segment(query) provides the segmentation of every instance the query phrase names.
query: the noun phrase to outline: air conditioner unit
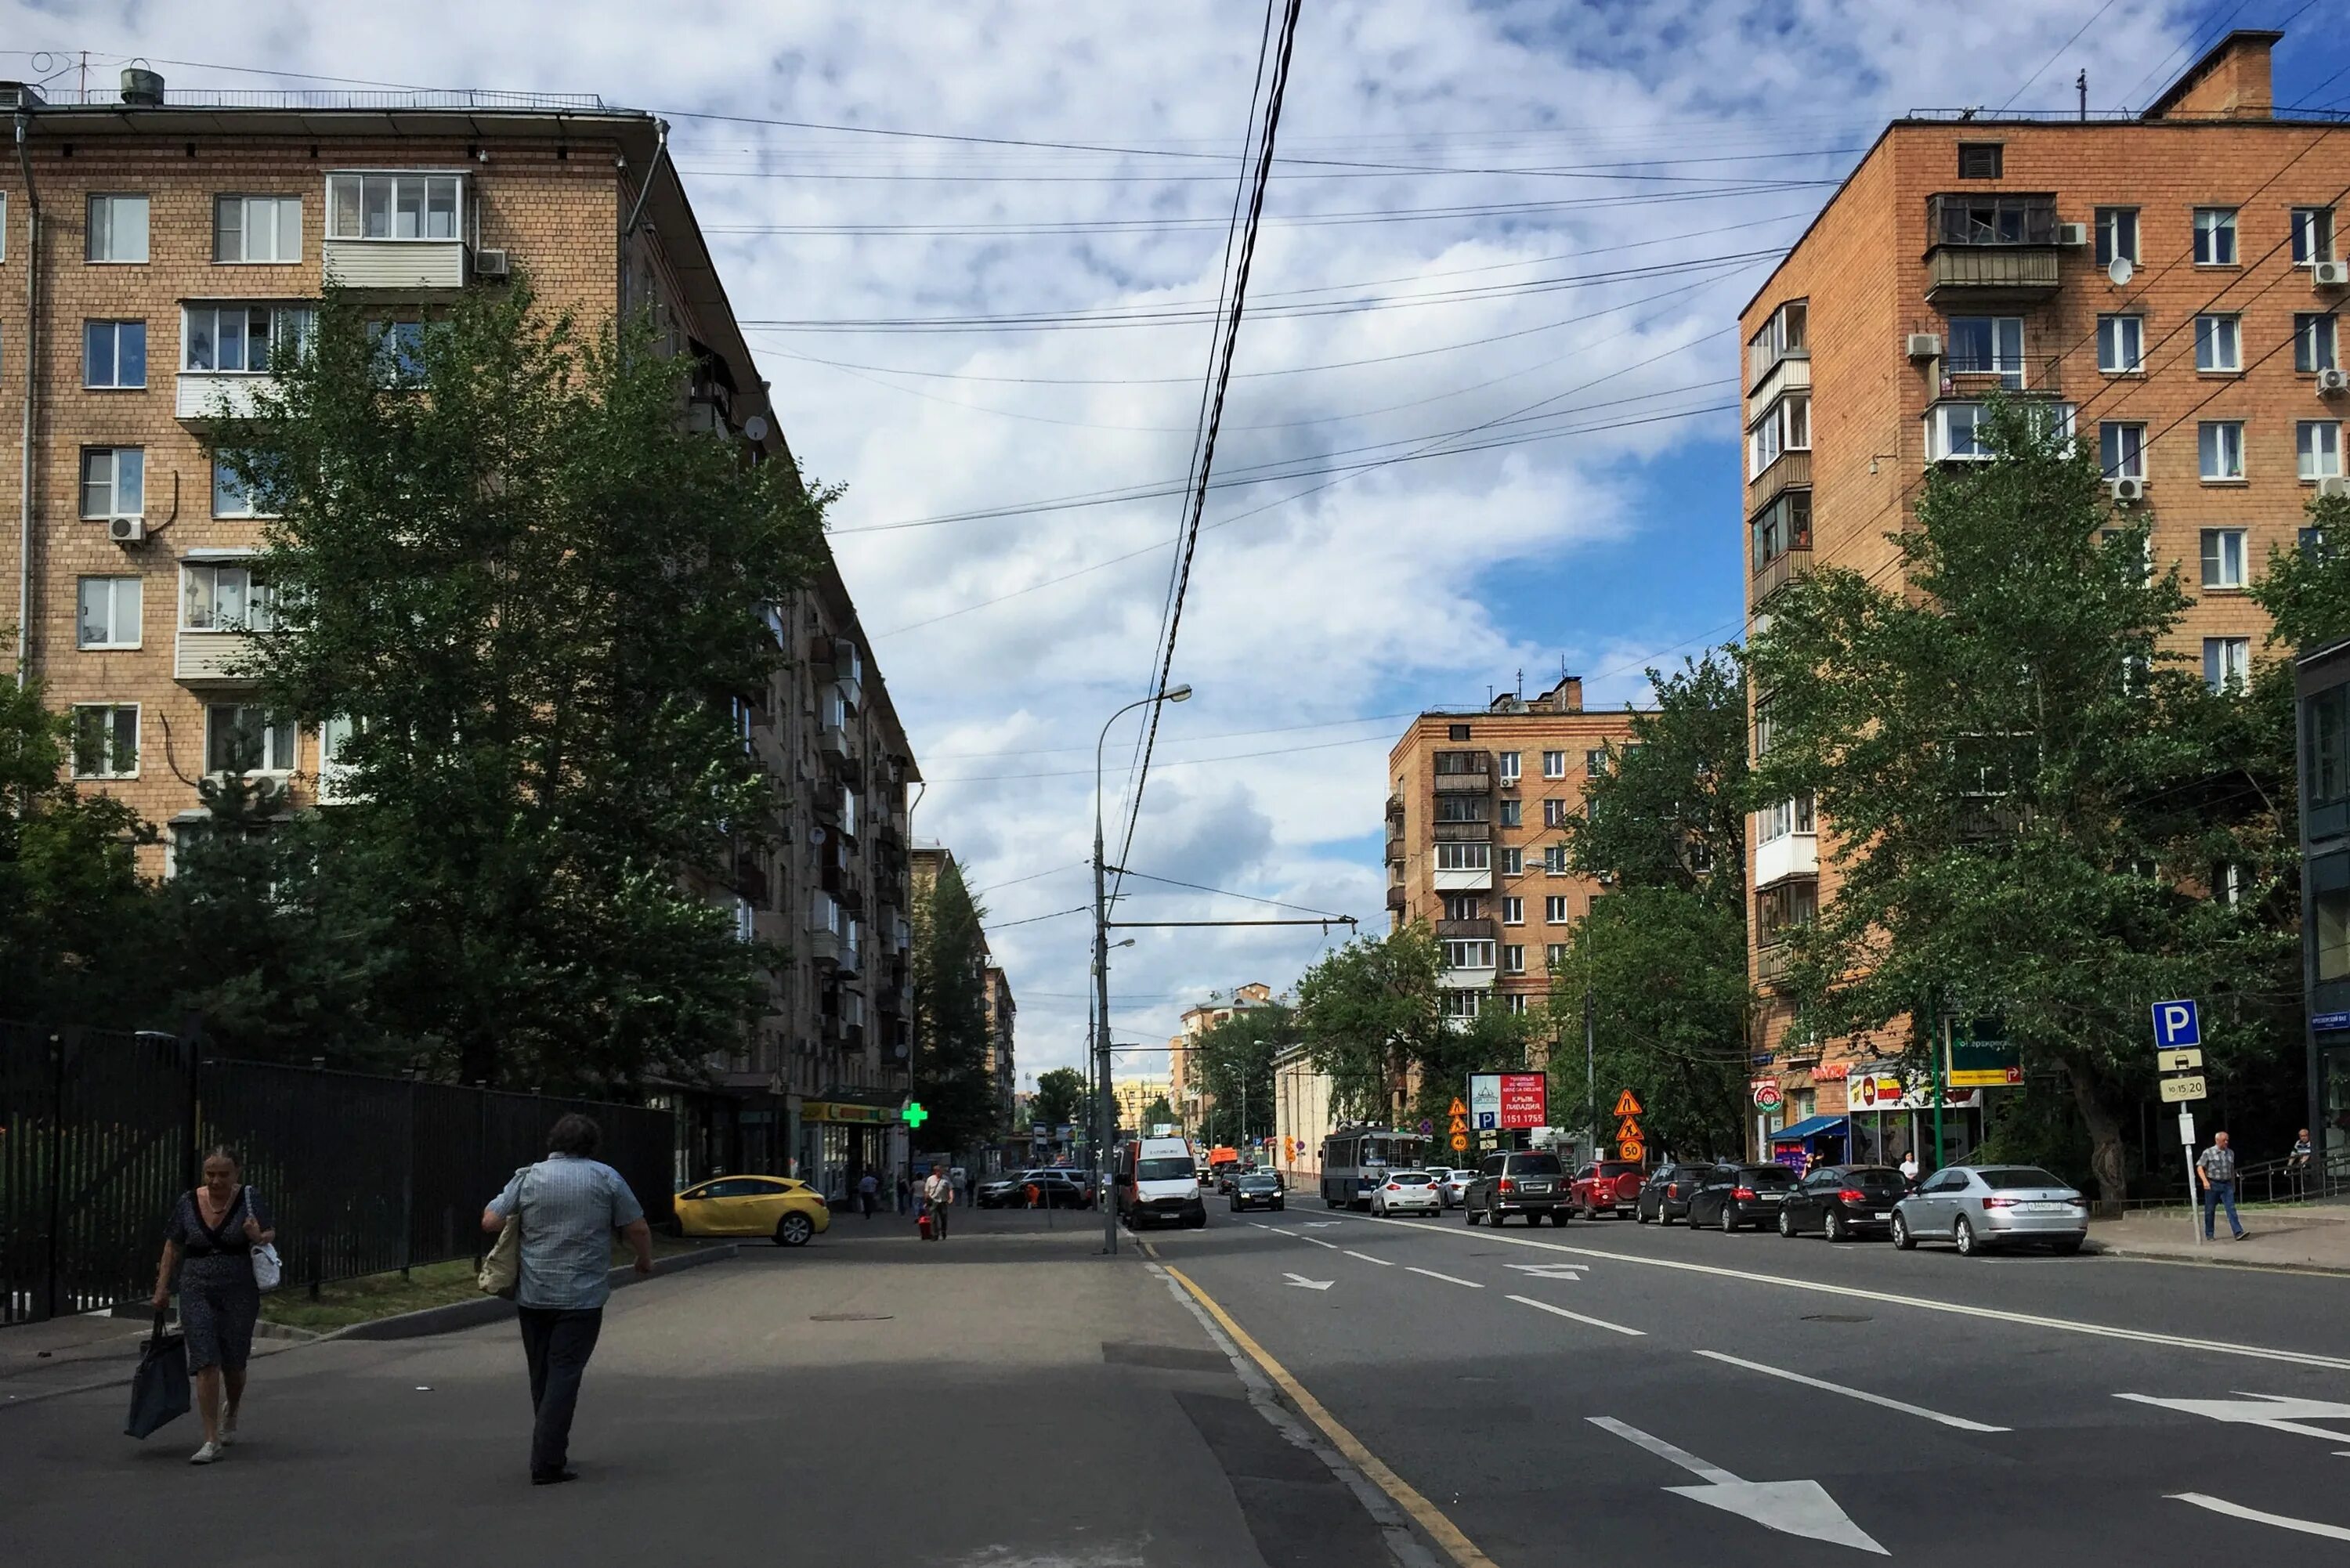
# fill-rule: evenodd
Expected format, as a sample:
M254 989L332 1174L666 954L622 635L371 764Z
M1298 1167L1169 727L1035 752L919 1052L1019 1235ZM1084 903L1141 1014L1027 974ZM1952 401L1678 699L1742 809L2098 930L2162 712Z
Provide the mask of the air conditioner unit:
M137 516L114 516L108 520L109 540L119 545L132 545L142 541L146 534L143 518Z
M2139 503L2145 499L2146 482L2143 478L2124 476L2109 479L2106 483L2110 496L2116 503Z
M1907 339L1907 357L1913 360L1939 358L1942 353L1941 340L1938 333L1908 333Z
M2076 248L2085 246L2089 242L2088 225L2076 222L2064 222L2057 224L2057 243L2060 246Z
M2350 389L2350 372L2339 368L2328 368L2318 370L2315 379L2316 392L2322 397L2337 395Z
M488 280L504 280L510 276L510 254L503 249L477 249L473 253L472 272L474 277Z
M2315 494L2321 498L2334 498L2350 495L2350 481L2339 476L2319 478L2315 485Z
M2316 287L2334 287L2350 286L2350 262L2334 261L2320 261L2312 265L2311 271L2313 286Z

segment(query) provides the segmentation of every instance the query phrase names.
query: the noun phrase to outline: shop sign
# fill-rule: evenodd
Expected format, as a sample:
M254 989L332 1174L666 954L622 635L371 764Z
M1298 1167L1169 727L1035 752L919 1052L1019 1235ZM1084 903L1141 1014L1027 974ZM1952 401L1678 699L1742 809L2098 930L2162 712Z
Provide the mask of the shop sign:
M802 1109L802 1122L872 1125L894 1124L900 1119L898 1112L889 1108L851 1104L812 1100L805 1103Z
M1753 1104L1759 1109L1768 1111L1777 1109L1783 1103L1783 1097L1778 1080L1773 1077L1753 1079L1750 1083Z
M1933 1102L1930 1084L1920 1078L1913 1083L1904 1077L1898 1067L1887 1064L1853 1066L1849 1072L1846 1089L1848 1112L1895 1111L1930 1109ZM1981 1102L1980 1089L1947 1085L1942 1100L1946 1108L1975 1108Z

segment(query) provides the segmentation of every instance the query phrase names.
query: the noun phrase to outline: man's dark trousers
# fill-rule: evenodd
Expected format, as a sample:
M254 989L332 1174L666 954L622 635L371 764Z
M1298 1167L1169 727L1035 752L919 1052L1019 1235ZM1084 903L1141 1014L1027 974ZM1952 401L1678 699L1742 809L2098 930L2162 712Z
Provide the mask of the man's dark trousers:
M600 1333L602 1310L516 1307L526 1355L536 1418L531 1452L531 1472L534 1477L552 1477L566 1469L568 1437L584 1374Z

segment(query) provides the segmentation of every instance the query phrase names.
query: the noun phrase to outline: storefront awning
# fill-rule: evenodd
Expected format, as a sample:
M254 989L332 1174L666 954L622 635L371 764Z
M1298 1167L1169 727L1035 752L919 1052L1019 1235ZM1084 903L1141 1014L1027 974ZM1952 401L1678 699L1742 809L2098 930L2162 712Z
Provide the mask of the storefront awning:
M1803 1120L1771 1135L1771 1140L1774 1145L1785 1142L1808 1142L1820 1136L1831 1134L1841 1136L1846 1128L1847 1117L1842 1115L1819 1115Z

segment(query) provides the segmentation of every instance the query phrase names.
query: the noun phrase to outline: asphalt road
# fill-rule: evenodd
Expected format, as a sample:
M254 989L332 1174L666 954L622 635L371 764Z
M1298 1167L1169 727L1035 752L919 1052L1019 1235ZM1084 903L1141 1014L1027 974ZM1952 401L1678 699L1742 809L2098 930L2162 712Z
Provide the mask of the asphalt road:
M1157 1256L1199 1287L1342 1428L1491 1563L1511 1567L1569 1561L1709 1563L1888 1558L1923 1564L2022 1561L2350 1561L2350 1495L2342 1485L2350 1436L2350 1284L2334 1278L2079 1256L1958 1257L1952 1251L1637 1226L1627 1220L1469 1229L1461 1218L1378 1220L1294 1203L1283 1215L1212 1213L1208 1231L1153 1233Z

